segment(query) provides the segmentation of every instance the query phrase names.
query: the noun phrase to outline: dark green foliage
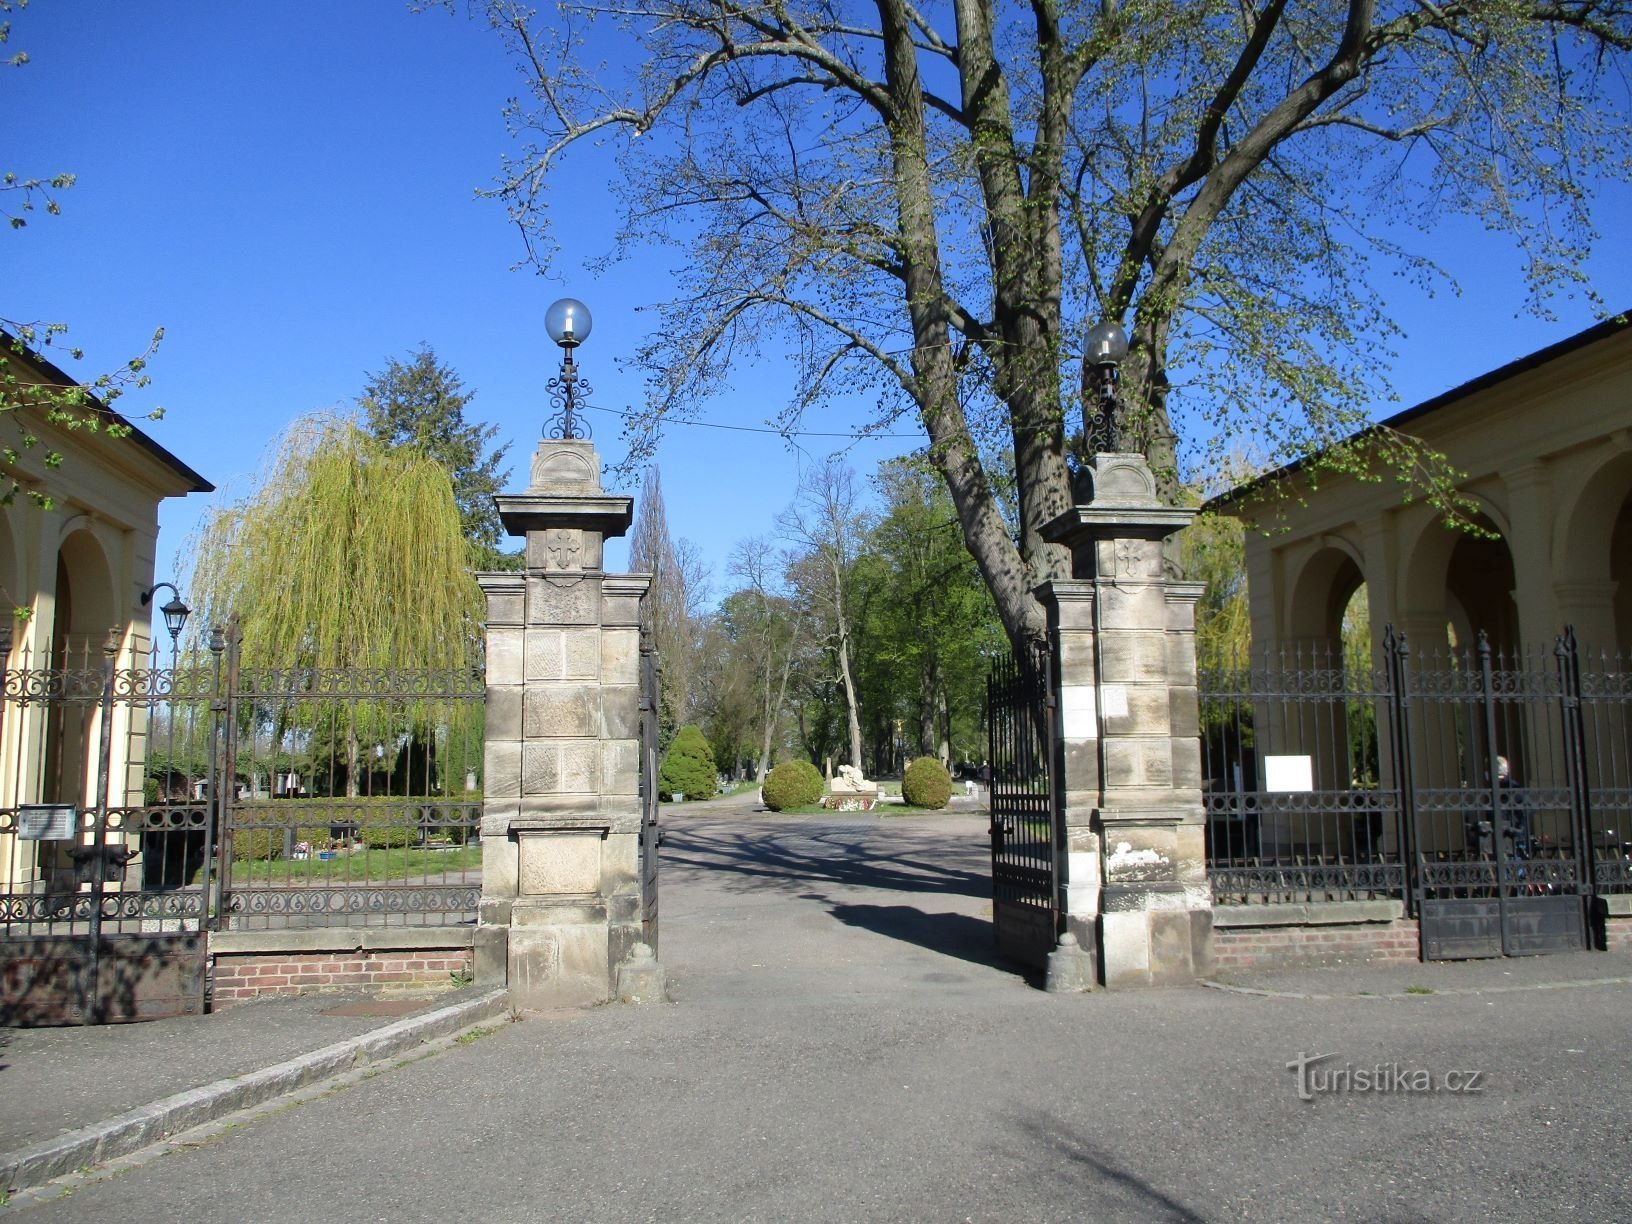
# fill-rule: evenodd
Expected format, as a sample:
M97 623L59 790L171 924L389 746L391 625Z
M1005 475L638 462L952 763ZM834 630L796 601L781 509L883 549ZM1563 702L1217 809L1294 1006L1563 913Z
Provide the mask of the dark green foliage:
M903 774L902 793L907 803L913 806L934 809L944 808L948 803L951 792L951 779L948 771L936 758L922 757L911 762Z
M809 761L792 760L781 763L768 772L763 785L762 794L765 805L775 812L812 805L819 801L825 789L823 776Z
M712 750L697 725L689 724L678 731L662 762L659 775L659 791L665 795L682 794L690 798L708 798L716 793L717 773Z
M265 860L281 856L283 843L283 830L265 827L234 829L232 833L232 858L237 861Z
M492 496L500 491L505 472L500 467L509 444L501 445L486 457L483 452L497 432L497 426L466 423L464 409L473 397L452 368L438 363L433 350L424 344L405 363L392 358L383 372L371 376L358 402L364 413L364 426L370 434L390 446L411 446L447 470L465 535L475 551L477 568L519 569L519 558L500 551L503 534Z
M424 809L415 802L389 799L366 799L338 804L323 800L285 800L243 809L249 822L232 831L232 859L242 862L282 859L295 844L306 843L314 854L331 845L350 846L359 844L367 850L407 849L420 843Z
M892 774L915 755L960 760L981 755L985 734L980 719L990 658L1007 650L996 607L962 538L951 497L922 461L908 458L881 463L875 480L884 508L858 558L853 586L859 680L873 773Z

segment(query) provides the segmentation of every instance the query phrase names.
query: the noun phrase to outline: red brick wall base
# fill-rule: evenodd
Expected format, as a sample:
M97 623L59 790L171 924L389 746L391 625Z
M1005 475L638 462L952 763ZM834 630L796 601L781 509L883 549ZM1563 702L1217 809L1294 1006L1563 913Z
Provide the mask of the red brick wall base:
M1213 935L1214 958L1218 969L1264 968L1330 965L1344 963L1407 963L1419 960L1420 942L1416 920L1402 919L1386 923L1361 923L1345 925L1303 925L1215 928Z
M261 995L294 995L324 991L399 990L445 988L472 974L473 960L470 949L405 949L372 951L362 950L309 953L281 952L214 955L212 998L215 1011Z

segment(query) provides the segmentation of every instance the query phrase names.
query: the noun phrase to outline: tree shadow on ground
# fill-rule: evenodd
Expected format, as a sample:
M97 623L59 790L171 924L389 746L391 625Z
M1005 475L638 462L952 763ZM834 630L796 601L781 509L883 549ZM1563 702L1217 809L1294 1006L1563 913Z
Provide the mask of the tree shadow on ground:
M764 832L708 830L670 826L665 827L662 862L664 870L691 869L703 874L725 873L736 878L726 887L742 891L773 890L790 892L825 883L851 887L989 898L992 890L985 847L947 847L930 857L907 845L893 848L880 844L877 826L798 826Z
M1129 1215L1142 1220L1172 1221L1178 1224L1198 1224L1206 1218L1113 1159L1105 1150L1054 1116L1037 1114L1017 1119L1027 1149L1048 1153L1047 1167L1054 1178L1068 1183L1080 1198L1084 1218L1122 1218Z
M930 913L917 907L829 903L830 912L843 923L986 967L1026 975L1024 969L1001 955L994 944L993 926L989 920L956 913ZM813 894L812 899L828 901L825 897Z

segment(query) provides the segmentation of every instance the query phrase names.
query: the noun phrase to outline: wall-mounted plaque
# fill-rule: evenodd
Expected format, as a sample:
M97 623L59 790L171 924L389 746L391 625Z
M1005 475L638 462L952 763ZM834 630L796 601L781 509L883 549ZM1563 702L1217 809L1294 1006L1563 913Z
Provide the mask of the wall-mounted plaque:
M17 834L20 840L68 840L74 837L77 811L73 804L35 804L31 805L20 805L17 811Z

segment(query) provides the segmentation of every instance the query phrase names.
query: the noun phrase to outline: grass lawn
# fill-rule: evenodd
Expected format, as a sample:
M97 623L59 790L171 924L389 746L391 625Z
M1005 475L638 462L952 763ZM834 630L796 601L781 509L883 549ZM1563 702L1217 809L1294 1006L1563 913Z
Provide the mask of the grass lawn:
M478 843L439 849L367 849L325 860L316 858L234 861L231 881L234 885L372 881L384 883L461 873L481 867L481 849Z

